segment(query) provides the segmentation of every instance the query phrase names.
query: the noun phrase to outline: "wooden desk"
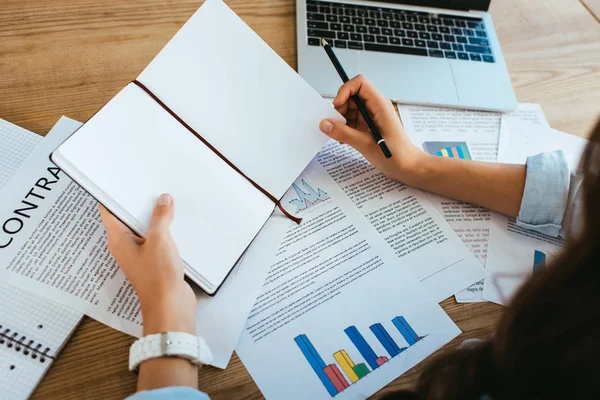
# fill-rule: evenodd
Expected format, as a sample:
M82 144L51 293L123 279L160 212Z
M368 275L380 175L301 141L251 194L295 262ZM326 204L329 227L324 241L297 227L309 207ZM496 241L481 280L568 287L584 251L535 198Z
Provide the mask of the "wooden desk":
M4 0L0 12L0 117L44 135L63 114L82 121L87 119L145 67L201 3L196 0L141 0L132 2L119 0ZM541 103L552 127L585 137L598 116L600 101L600 25L581 3L575 0L495 0L491 9L519 101ZM122 398L135 391L136 377L127 372L128 349L133 339L86 317L35 393L34 399L100 399ZM292 66L296 67L295 8L293 0L232 0L227 3ZM216 399L263 398L239 359L235 356L226 371L206 368L200 372L200 387ZM501 313L501 308L492 304L457 305L451 298L441 304L464 333L451 346L468 337L488 337ZM418 366L383 389L380 393L412 385L419 372ZM590 4L598 0L584 0Z

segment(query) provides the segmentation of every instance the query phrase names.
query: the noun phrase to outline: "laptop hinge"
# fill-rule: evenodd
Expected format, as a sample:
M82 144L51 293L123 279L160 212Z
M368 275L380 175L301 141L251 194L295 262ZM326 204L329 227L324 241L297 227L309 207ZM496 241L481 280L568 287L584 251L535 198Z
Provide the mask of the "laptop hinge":
M437 8L441 8L464 11L476 10L481 11L487 11L491 0L403 0L399 1L393 0L382 0L386 2L400 3L409 5L423 6Z

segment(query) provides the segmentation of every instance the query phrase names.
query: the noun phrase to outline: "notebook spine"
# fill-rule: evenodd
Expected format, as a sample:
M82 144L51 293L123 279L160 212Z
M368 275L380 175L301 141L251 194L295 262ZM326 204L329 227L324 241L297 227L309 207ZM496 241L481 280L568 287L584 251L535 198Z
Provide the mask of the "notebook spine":
M44 347L42 344L29 339L25 335L21 335L17 332L0 324L0 346L4 346L6 347L40 362L45 363L48 359L53 360L52 356L48 355L50 348L48 347Z

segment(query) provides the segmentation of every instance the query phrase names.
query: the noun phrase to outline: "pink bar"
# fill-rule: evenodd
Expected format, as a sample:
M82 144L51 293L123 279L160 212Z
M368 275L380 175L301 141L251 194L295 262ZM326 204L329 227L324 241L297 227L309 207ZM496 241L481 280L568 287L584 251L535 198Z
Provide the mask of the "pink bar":
M451 150L454 158L460 158L458 153L456 147L451 147Z
M390 360L387 358L388 357L382 356L378 358L377 357L376 361L378 365L379 366L380 366L386 362Z
M323 369L327 376L331 381L338 392L342 391L349 386L349 385L335 364L331 364Z

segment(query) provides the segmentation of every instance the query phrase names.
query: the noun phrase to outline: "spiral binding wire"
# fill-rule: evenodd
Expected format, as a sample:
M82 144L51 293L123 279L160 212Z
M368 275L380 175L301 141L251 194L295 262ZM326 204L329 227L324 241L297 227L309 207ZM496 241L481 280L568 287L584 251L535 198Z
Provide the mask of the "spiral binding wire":
M39 356L39 362L44 363L48 358L53 359L55 358L47 354L50 350L49 346L44 348L41 343L37 343L33 340L27 340L27 336L21 335L20 337L19 333L0 325L0 345L4 345L9 348L13 348L16 352L20 352L24 355L29 356L36 361Z

